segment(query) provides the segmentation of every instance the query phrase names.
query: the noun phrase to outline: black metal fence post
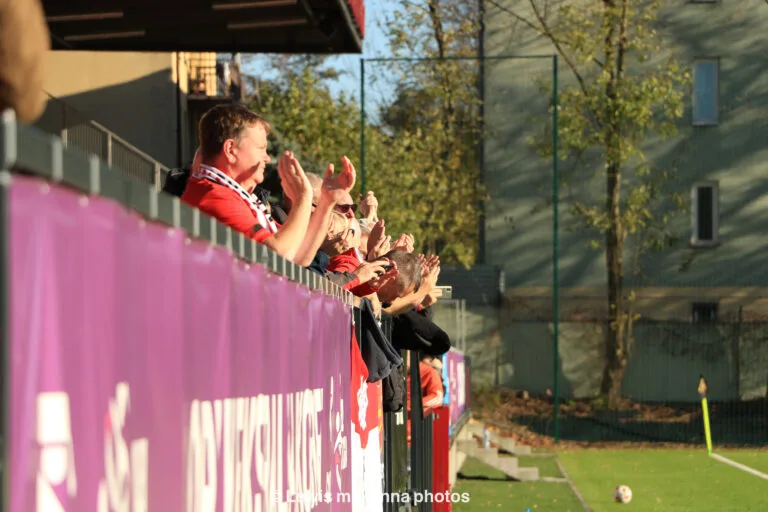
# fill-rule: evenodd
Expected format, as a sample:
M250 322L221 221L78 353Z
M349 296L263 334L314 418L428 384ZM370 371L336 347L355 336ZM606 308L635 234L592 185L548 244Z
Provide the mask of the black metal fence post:
M432 427L433 419L431 414L425 417L423 411L419 364L419 354L412 350L409 354L410 360L410 378L411 402L410 406L411 434L410 452L411 456L411 488L414 495L419 494L421 501L416 508L421 512L432 512L432 502L430 498L432 490Z
M10 416L10 342L9 309L10 305L9 296L10 277L8 273L10 243L8 239L10 231L9 204L9 189L11 181L10 171L13 167L17 158L17 127L15 116L11 110L0 112L0 299L0 339L2 343L0 350L0 370L2 374L0 378L1 391L0 418L0 449L2 453L0 463L0 477L2 481L0 488L0 512L8 509L7 502L10 496L10 473L8 469L10 450L8 439Z

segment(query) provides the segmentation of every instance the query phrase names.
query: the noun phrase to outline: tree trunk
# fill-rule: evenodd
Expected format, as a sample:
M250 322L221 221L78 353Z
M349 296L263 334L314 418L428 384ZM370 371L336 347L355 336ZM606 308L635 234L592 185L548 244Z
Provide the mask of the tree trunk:
M609 217L610 227L606 233L606 254L608 314L605 348L605 363L602 380L601 389L603 396L607 398L608 406L612 408L617 406L621 396L621 388L626 366L625 339L627 335L627 316L624 310L623 287L623 229L620 213L620 164L614 163L609 165L606 179L607 209Z
M631 335L631 316L625 312L623 292L623 250L624 234L621 212L621 176L623 156L622 151L622 126L619 100L624 74L624 57L627 44L627 9L626 0L622 1L618 16L616 10L616 0L603 0L606 33L603 45L605 64L610 76L605 86L605 93L608 103L605 119L606 181L606 209L609 225L606 235L606 255L608 318L605 345L605 363L600 391L611 409L618 406L621 396L622 385L627 363L627 337Z

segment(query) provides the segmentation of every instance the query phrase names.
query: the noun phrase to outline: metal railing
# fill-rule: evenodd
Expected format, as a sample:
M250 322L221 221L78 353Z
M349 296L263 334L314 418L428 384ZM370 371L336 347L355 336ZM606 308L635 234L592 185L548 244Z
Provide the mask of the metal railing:
M410 474L411 491L423 495L426 491L433 490L433 418L432 414L425 414L422 401L422 388L419 367L419 353L409 350L410 364L410 374L411 410L410 414L411 428L410 463L411 475ZM421 512L432 512L432 501L425 501L417 508Z
M113 132L63 101L49 94L49 101L45 112L35 124L35 126L49 133L60 137L64 148L75 148L87 153L95 155L109 166L124 174L153 185L159 190L169 170L166 166L128 142Z

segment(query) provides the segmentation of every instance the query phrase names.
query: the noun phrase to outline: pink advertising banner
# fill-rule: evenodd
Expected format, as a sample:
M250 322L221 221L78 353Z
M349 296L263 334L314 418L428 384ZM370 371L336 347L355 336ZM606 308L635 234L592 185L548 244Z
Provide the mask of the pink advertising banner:
M469 383L466 378L467 377L464 354L453 349L445 354L445 363L444 367L447 371L448 395L448 400L450 407L450 423L451 427L456 424L467 407L467 395L469 388Z
M15 177L10 190L10 263L9 418L10 472L6 511L15 512L97 511L349 511L351 481L349 451L350 341L351 312L341 301L271 274L258 265L247 265L222 248L187 239L184 231L146 222L113 201L87 196L31 178Z

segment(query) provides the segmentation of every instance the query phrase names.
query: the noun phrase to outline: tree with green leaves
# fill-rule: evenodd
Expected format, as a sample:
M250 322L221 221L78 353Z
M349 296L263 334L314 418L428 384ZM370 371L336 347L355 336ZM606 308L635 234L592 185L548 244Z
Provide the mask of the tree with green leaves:
M389 68L368 66L369 77L379 74L382 80L398 80L394 96L383 96L377 108L367 112L365 162L369 188L374 190L380 201L380 214L386 221L388 233L396 237L401 233L413 233L419 252L440 254L441 261L469 265L474 263L478 241L478 208L481 192L478 182L477 145L479 134L478 126L477 61L445 61L420 64L411 63ZM345 153L357 165L360 161L360 106L345 94L332 94L330 81L339 78L338 72L328 67L325 59L314 56L289 56L275 63L283 71L278 79L254 84L250 105L270 120L279 146L294 149L307 170L322 169ZM437 57L456 56L476 56L477 12L473 6L459 0L421 0L417 2L403 1L385 28L395 56L413 55Z
M368 72L396 78L397 84L395 100L379 108L377 125L380 132L394 140L397 156L393 163L400 168L370 168L370 183L377 194L386 195L382 204L399 210L418 226L416 238L422 252L439 254L442 261L470 265L475 262L478 240L479 205L482 195L479 179L477 147L480 135L477 61L478 13L475 5L461 0L400 0L385 27L393 57L418 57L436 59L422 62L379 63L371 65ZM390 193L382 188L393 174L403 185ZM469 57L469 60L452 60L445 57Z
M338 71L323 66L323 61L311 58L303 59L295 58L279 68L284 71L278 79L263 81L257 85L249 99L249 106L266 117L273 127L274 137L281 149L290 149L296 153L307 171L322 172L329 162L339 162L341 156L346 155L355 162L359 161L359 109L355 100L344 94L334 97L328 85L328 80L338 76Z
M607 282L607 318L609 327L606 331L604 368L601 391L609 406L616 407L621 397L621 388L633 339L633 322L639 318L633 309L634 292L625 286L625 270L639 270L639 258L645 251L666 248L673 239L669 227L669 213L682 208L682 198L677 194L665 193L663 184L671 170L659 168L645 157L644 145L654 138L672 136L684 110L684 92L690 76L673 57L663 59L663 40L654 28L662 0L601 0L584 2L563 0L518 0L502 5L495 0L488 0L513 17L519 25L533 31L550 42L568 72L567 84L559 92L559 142L561 154L582 168L597 171L602 187L595 201L573 199L570 212L583 228L598 235L592 245L604 251ZM552 156L551 141L540 140L537 146L548 159ZM632 257L629 265L624 261L627 254Z

